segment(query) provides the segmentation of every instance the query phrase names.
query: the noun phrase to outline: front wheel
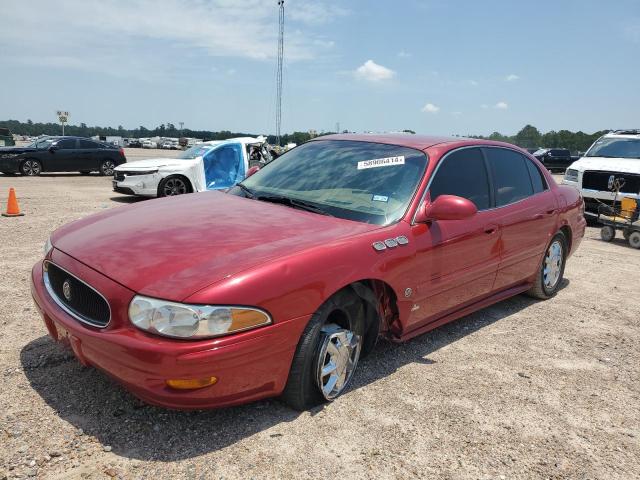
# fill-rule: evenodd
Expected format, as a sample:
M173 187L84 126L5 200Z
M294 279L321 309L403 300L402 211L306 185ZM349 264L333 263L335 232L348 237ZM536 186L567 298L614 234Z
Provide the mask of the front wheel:
M20 168L20 172L25 176L35 176L40 175L41 171L42 171L42 167L39 161L37 160L28 159L21 163Z
M364 318L364 307L360 298L352 291L345 289L328 299L312 316L299 341L282 398L288 405L298 410L305 410L325 402L332 401L344 392L352 378L357 366L363 342Z
M567 250L565 237L562 233L558 233L552 239L548 246L532 287L527 293L534 298L543 299L548 299L555 295L559 289L562 282L565 267Z
M160 197L181 195L191 192L191 188L187 180L182 177L175 176L173 177L168 177L162 180L158 188L158 196Z
M101 176L111 176L114 174L114 170L116 166L114 161L112 160L105 160L101 163L99 171Z
M615 237L616 232L614 228L610 226L603 226L600 231L600 235L602 240L606 242L611 242Z

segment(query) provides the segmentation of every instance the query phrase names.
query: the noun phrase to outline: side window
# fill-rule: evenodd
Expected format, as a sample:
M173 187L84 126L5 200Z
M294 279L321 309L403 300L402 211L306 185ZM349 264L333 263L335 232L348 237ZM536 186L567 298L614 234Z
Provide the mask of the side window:
M244 178L244 169L242 151L242 146L239 144L231 144L219 147L212 150L203 157L206 185L207 189L212 189L227 188L233 186Z
M533 189L531 178L526 163L526 159L520 154L514 151L502 148L486 148L485 150L492 174L493 178L496 197L496 207L500 207L506 205L516 202L532 195Z
M80 145L80 149L95 149L99 148L99 144L96 143L91 141L85 140L81 140L79 141Z
M549 189L545 179L540 171L536 165L531 161L525 158L525 162L527 166L530 176L533 187L534 193L539 193L543 191Z
M56 144L59 149L75 149L76 147L76 139L63 139L59 141Z
M490 208L490 193L488 177L483 157L479 148L469 148L455 151L447 156L439 167L429 189L431 201L435 200L438 196L447 194L459 196L472 201L476 206L478 210L484 210Z

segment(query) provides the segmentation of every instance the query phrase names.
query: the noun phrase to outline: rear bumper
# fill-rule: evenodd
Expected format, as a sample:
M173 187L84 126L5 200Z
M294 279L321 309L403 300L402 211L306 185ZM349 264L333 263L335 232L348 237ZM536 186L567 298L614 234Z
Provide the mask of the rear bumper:
M279 395L285 386L294 352L300 335L310 317L306 316L235 335L202 341L183 341L164 338L147 334L130 325L128 321L117 317L122 308L114 309L114 317L108 328L100 329L81 324L58 306L45 289L40 261L32 269L31 294L51 337L55 340L71 348L80 362L97 368L105 372L138 397L150 404L177 409L196 409L228 406ZM219 378L216 384L196 390L173 390L166 385L166 379L181 379L202 378L212 376Z

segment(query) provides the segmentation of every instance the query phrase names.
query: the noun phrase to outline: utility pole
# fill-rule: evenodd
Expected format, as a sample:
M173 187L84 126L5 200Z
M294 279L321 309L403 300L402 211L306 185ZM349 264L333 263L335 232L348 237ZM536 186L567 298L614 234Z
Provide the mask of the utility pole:
M183 129L184 122L181 121L179 122L180 128L181 133Z
M340 133L340 122L337 122L336 125L336 133Z
M283 69L284 47L284 0L278 0L279 10L279 31L278 42L277 65L277 73L276 86L277 90L276 95L276 141L277 145L280 145L281 133L281 120L282 98Z

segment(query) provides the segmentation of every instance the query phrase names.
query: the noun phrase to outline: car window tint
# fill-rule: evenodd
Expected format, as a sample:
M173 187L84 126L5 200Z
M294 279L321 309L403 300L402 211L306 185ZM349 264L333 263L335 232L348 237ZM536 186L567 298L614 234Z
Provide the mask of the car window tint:
M511 150L503 148L486 148L486 153L493 176L497 207L503 206L516 202L533 194L533 188L531 179L526 164L525 158L520 154Z
M86 140L80 140L80 148L87 149L94 149L99 148L99 145L94 142Z
M444 158L436 173L429 189L431 202L441 195L456 195L467 199L473 202L479 210L488 209L490 205L490 192L487 172L482 154L479 148L468 148L455 151Z
M75 149L76 147L76 139L61 139L63 140L59 140L56 144L59 149Z
M530 177L532 182L534 193L539 193L547 189L548 187L545 180L537 166L531 161L525 158L525 162L529 171Z

